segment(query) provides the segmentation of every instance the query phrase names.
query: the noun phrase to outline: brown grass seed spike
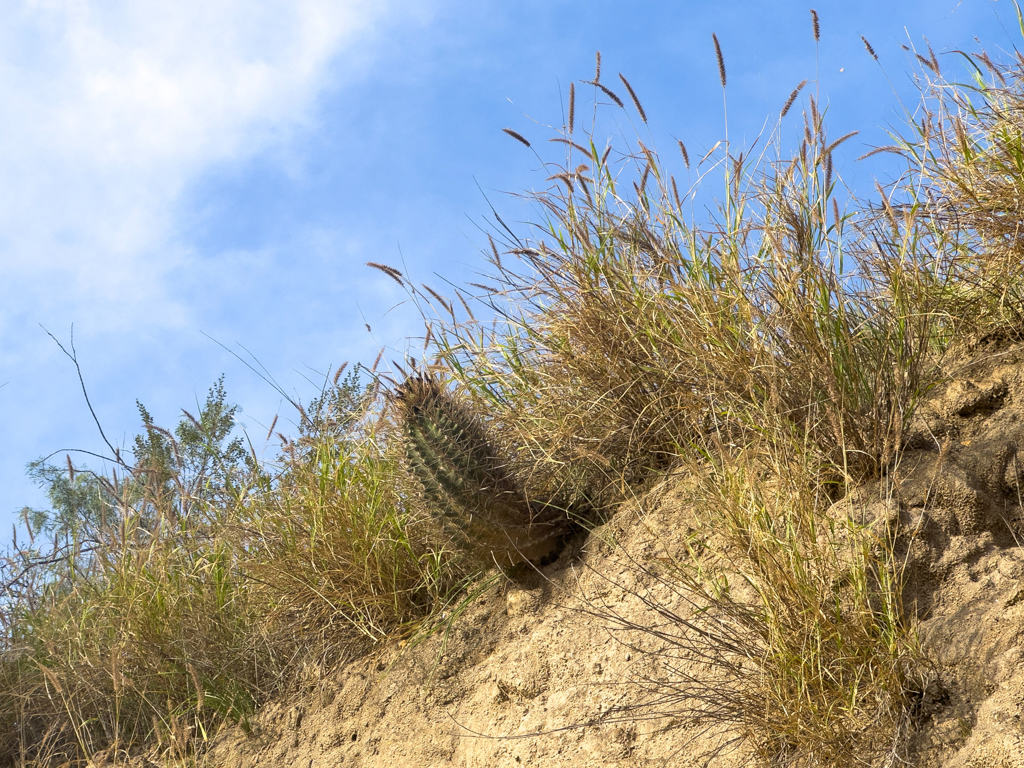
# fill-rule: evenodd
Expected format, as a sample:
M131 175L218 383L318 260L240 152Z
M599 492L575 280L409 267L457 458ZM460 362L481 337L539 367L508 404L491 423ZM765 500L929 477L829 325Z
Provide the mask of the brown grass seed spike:
M502 131L511 137L523 144L527 147L531 147L531 143L527 139L517 132L509 128L503 128Z
M644 123L647 123L647 116L633 88L624 76L619 72L619 77L626 88L638 112Z
M684 144L681 140L677 140L684 162L688 170L690 167L690 161L687 150Z
M805 78L792 92L786 102L780 114L780 119L784 118L791 108L803 88L804 88L808 81Z
M620 108L625 107L622 101L616 94L603 84L593 80L593 84L603 92Z
M717 34L713 33L713 41L715 49L721 84L724 89L727 81L724 60Z
M376 269L386 274L394 280L400 285L404 285L401 272L395 268L382 264L374 262L367 262L366 266Z
M876 61L878 61L878 56L869 41L861 34L861 39L867 51L872 57Z
M569 97L568 124L568 129L570 136L574 130L575 108L575 84L570 82Z

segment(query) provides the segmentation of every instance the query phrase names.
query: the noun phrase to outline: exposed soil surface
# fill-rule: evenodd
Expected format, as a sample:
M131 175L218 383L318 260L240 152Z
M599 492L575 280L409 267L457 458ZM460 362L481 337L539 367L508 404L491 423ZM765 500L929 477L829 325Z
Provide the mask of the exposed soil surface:
M657 619L635 593L645 591L625 553L641 560L654 554L672 534L675 512L669 503L640 520L638 508L624 509L594 537L572 543L553 566L509 580L474 602L453 623L447 637L440 633L390 659L366 660L350 665L307 701L269 708L260 716L258 732L248 738L236 733L219 742L211 755L214 764L240 768L257 765L306 766L547 766L642 766L662 764L695 752L705 752L722 741L720 736L668 729L666 720L638 721L616 709L644 700L644 692L634 682L655 671L652 660L641 651L651 640L631 635L586 612L595 607L647 625ZM650 595L662 604L682 610L671 591L654 583Z
M650 699L642 680L660 674L652 637L634 635L587 611L594 608L646 626L660 619L638 594L685 614L687 606L665 586L644 578L635 565L678 545L686 528L687 510L667 483L645 499L626 506L598 532L572 542L555 564L492 588L454 620L446 636L440 633L412 648L395 649L390 657L360 660L337 673L306 699L266 707L249 736L237 731L221 735L208 757L209 764L231 768L255 766L354 766L378 768L457 766L461 768L699 765L716 747L727 745L712 765L743 765L751 755L743 743L730 743L734 733L679 728L672 719L631 719L627 707ZM835 509L897 528L908 573L906 600L934 669L909 740L913 762L923 768L1024 768L1024 520L1024 349L981 350L921 407L901 463L884 481L856 490Z

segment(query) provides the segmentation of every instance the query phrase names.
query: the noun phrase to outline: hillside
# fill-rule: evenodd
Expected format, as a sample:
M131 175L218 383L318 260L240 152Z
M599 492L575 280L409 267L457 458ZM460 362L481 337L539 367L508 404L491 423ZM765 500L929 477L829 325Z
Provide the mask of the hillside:
M922 110L886 148L905 172L867 201L845 195L833 154L856 134L830 137L817 96L795 87L762 156L720 142L696 164L678 139L669 162L637 136L618 152L575 124L577 82L568 91L567 117L547 162L525 135L505 132L544 163L547 187L530 194L540 221L520 237L502 221L489 237L488 277L444 295L388 264L367 263L399 285L424 318L423 357L328 374L317 398L295 405L300 430L267 462L233 433L235 412L218 381L200 412L165 430L139 405L144 430L109 475L39 462L55 510L25 515L26 535L0 564L6 596L0 675L0 763L36 768L70 765L251 766L735 765L1022 768L1024 669L1018 662L1024 626L1024 242L1020 235L1024 137L1024 58L998 65L982 52L969 57L973 82L943 80L936 59L919 56ZM620 74L629 104L602 82L600 53L593 79L577 83L599 106L647 123L638 95ZM701 182L714 172L725 182L712 210L696 214ZM787 119L798 122L798 148L782 156ZM726 68L715 37L721 86Z
M610 523L576 539L555 564L501 582L450 622L450 630L413 648L392 649L328 676L313 694L268 705L249 736L236 731L217 739L206 764L234 768L260 765L389 767L588 766L698 765L718 748L725 749L714 765L743 765L750 755L738 726L681 724L671 711L686 705L668 698L696 664L670 640L684 629L666 618L670 613L691 619L693 611L685 596L638 566L680 552L680 543L693 521L678 482L669 478L635 502L621 506ZM906 607L915 617L929 666L927 687L915 698L908 731L898 737L912 764L927 768L974 766L1017 768L1024 766L1024 547L1024 509L1020 496L1024 467L1024 347L980 349L922 408L906 452L888 480L856 489L833 510L896 526L907 565Z

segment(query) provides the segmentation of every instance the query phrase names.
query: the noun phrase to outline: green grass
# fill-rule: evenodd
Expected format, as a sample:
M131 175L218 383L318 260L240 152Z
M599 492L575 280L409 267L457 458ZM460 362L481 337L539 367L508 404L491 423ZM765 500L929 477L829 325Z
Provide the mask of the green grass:
M350 445L328 436L314 437L272 482L246 505L241 524L251 535L254 558L246 565L265 592L283 631L294 636L310 638L319 632L322 647L357 652L385 640L404 636L445 597L464 573L461 558L428 512L416 504L414 487L393 453L386 453L377 424L357 442Z

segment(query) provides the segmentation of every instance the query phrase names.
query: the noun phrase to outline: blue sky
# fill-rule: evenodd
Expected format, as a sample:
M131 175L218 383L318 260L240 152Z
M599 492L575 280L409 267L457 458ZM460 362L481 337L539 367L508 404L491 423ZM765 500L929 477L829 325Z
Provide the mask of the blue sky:
M45 507L45 499L23 474L26 463L50 452L102 448L72 367L42 327L66 343L71 330L96 412L114 442L129 442L138 429L137 398L169 427L224 373L229 397L243 407L239 421L259 446L276 412L286 427L293 416L275 392L218 344L250 350L284 387L305 401L316 393L310 382L343 361L371 363L382 345L397 359L420 329L398 286L364 262L390 263L427 282L475 280L486 240L477 227L490 215L481 187L507 220L525 222L533 212L507 193L544 185L535 155L500 132L510 127L542 145L560 122L568 84L593 77L594 51L603 52L603 81L627 75L651 119L640 135L667 155L680 137L697 157L723 137L723 109L711 34L718 33L727 63L729 132L734 144L754 139L803 78L816 79L833 137L860 129L836 169L855 191L865 194L890 170L883 161L853 162L867 147L885 143L885 129L900 122L900 100L913 107L912 61L900 46L930 43L939 54L983 45L999 58L1022 40L1010 0L817 1L822 43L815 53L808 3L749 0L702 2L423 0L9 0L0 21L0 386L0 523L8 530L21 506ZM600 132L633 134L628 113L608 112ZM941 55L945 72L964 73L957 55ZM871 40L883 69L866 54L859 35Z

